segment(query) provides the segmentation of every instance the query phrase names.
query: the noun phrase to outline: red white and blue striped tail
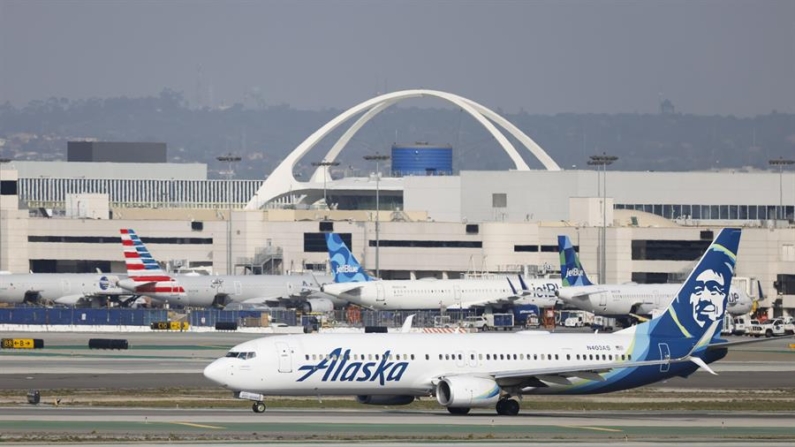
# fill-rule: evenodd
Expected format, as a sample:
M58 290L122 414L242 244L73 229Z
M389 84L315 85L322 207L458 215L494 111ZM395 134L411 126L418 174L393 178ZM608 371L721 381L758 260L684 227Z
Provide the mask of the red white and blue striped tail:
M176 294L184 294L184 290L179 282L162 269L140 239L133 229L121 229L120 231L128 277L133 284L136 292L145 293L155 295L162 293L172 296ZM129 281L123 281L129 287Z

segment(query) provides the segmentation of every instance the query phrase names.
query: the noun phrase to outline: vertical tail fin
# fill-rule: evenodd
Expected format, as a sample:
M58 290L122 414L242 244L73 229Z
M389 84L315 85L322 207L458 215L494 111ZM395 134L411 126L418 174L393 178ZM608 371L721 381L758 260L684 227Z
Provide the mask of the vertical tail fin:
M364 282L374 280L365 271L350 251L347 246L338 234L334 233L327 233L325 234L331 265L332 273L335 283L360 282Z
M726 228L721 231L694 268L665 312L659 317L648 322L650 335L668 338L689 338L702 339L709 329L716 334L720 334L727 306L728 294L734 272L741 231L735 228Z
M167 273L161 269L159 265L137 235L133 229L121 229L121 239L123 247L128 276L133 277L156 275L164 276Z
M560 260L562 287L573 286L588 286L593 284L589 279L581 264L578 256L568 236L562 235L558 235L558 244Z

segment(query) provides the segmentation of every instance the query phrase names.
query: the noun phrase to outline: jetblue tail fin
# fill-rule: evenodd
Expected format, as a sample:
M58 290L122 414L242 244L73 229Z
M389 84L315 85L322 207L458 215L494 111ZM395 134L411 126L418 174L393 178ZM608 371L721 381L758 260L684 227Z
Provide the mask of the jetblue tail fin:
M588 286L593 284L589 279L581 264L578 256L568 236L562 235L558 235L558 244L560 260L562 287L573 286Z
M350 251L339 235L335 233L326 233L326 239L331 265L332 273L335 283L360 282L364 282L374 280L365 271Z
M721 231L690 274L669 306L662 315L644 324L649 325L649 335L665 338L687 338L702 339L709 329L720 335L728 300L728 294L734 272L741 231L735 228L726 228Z

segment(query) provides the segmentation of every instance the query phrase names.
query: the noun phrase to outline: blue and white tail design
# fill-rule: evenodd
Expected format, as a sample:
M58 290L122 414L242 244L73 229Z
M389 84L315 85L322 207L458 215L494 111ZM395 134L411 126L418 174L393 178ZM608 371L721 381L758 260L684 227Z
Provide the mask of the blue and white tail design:
M580 262L579 258L568 236L562 235L558 235L558 244L560 260L562 287L573 286L588 286L593 284L588 277Z
M327 233L325 234L331 265L332 273L335 283L360 282L372 281L374 279L368 275L350 251L339 235L335 233Z
M711 329L718 336L721 330L727 305L729 290L734 273L738 248L742 230L734 228L726 228L720 232L689 276L665 312L657 318L642 324L648 326L650 336L662 338L685 338L699 340Z

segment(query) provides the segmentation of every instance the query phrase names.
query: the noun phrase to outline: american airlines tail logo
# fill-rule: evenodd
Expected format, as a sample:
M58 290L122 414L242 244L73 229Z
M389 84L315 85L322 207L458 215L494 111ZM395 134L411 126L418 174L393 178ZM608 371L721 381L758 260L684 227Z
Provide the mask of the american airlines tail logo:
M346 349L343 354L343 348L336 348L325 358L318 363L299 367L299 371L308 371L296 381L301 383L319 371L325 370L321 382L373 382L377 380L382 386L387 382L396 382L400 381L408 366L408 362L396 362L390 361L391 351L387 350L381 357L380 361L372 362L351 361L350 349Z
M360 268L346 264L337 267L336 272L337 274L346 273L358 273Z
M583 273L582 269L576 267L574 268L567 269L566 276L567 278L572 277L579 277L583 275Z

